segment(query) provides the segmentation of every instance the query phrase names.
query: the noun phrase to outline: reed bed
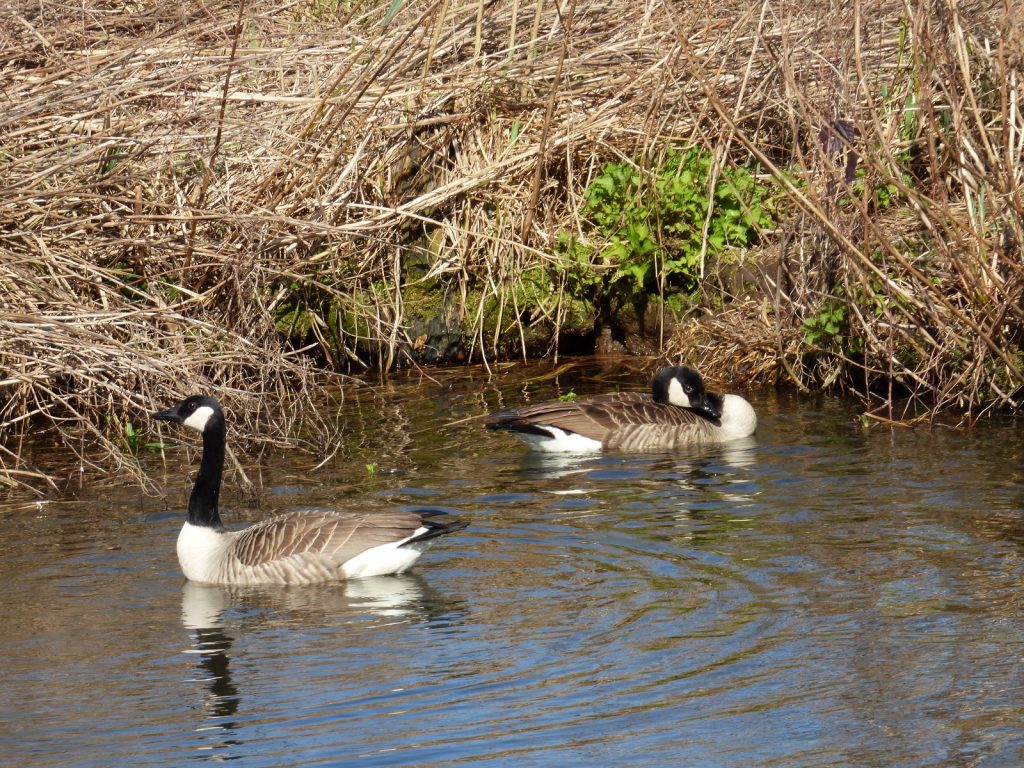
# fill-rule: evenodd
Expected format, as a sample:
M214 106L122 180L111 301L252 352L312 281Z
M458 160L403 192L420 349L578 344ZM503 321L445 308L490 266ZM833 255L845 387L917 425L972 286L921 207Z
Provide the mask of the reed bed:
M51 435L89 469L139 471L135 455L149 410L195 390L222 392L245 440L286 442L300 435L327 450L337 430L316 416L325 377L400 364L430 339L410 322L409 298L425 285L441 295L441 319L469 330L466 356L485 362L525 342L539 328L556 340L568 312L565 280L523 308L529 276L558 267L553 255L559 232L584 232L580 211L585 190L607 161L634 162L646 172L673 146L704 146L721 168L758 162L762 180L777 190L778 225L737 258L754 277L740 286L708 263L706 306L687 317L661 354L700 361L715 375L854 389L892 415L901 395L930 408L960 408L971 414L1015 404L1021 377L1021 111L1021 7L912 0L858 4L791 2L679 4L663 0L435 2L185 2L171 4L9 4L0 9L0 158L0 483L43 490L57 479L28 449L37 434ZM851 156L859 177L846 179Z
M713 78L704 77L705 105L722 122L718 134L705 140L736 143L760 161L782 187L789 208L771 245L765 294L757 312L737 305L752 323L709 324L718 336L717 351L708 349L709 336L691 327L676 340L703 348L706 365L727 365L722 353L739 346L748 360L759 350L774 363L746 367L814 390L840 384L860 392L871 410L896 420L916 411L960 411L970 419L994 408L1018 408L1021 383L1021 256L1024 119L1019 111L1023 51L1020 4L969 5L940 2L833 6L815 18L797 13L779 26L775 41L759 33L749 41L750 60L766 67L749 80L783 102L777 120L766 119L770 100L716 88ZM735 52L723 51L704 58L689 71L728 71ZM846 176L852 160L863 178L853 185ZM757 10L759 30L765 25L767 4ZM836 129L843 124L851 136L844 140ZM766 56L753 55L760 44L769 49ZM821 332L828 319L835 332Z

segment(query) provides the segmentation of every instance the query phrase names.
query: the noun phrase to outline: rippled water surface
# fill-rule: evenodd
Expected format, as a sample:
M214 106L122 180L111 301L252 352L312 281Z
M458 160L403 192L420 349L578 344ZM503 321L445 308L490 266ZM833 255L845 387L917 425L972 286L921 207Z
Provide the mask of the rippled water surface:
M762 422L755 440L683 454L540 460L508 435L486 434L477 417L496 407L641 381L643 376L581 365L542 379L543 368L506 368L494 380L470 370L395 382L348 397L342 411L347 444L315 472L316 456L267 455L244 466L264 489L255 497L241 492L233 474L223 492L228 525L240 525L292 507L331 503L355 507L440 506L469 519L471 528L437 543L410 575L315 587L229 589L184 583L173 554L195 441L183 432L164 465L154 456L149 471L168 491L167 499L146 498L136 488L89 485L67 500L0 508L0 680L0 764L16 766L175 766L233 759L246 766L672 766L1011 766L1024 764L1024 479L1020 425L1010 422L974 428L862 429L855 404L752 392Z

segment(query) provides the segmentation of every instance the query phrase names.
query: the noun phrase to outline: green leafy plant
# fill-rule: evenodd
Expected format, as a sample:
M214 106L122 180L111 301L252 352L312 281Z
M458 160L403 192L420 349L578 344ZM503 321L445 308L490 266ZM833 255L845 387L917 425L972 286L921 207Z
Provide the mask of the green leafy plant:
M896 145L899 149L892 154L892 163L869 191L876 207L882 211L906 200L904 189L914 185L914 177L911 171L915 162L915 155L921 151L915 144L918 133L920 107L919 100L914 93L906 93L883 86L881 93L882 100L888 110L899 113L900 117L896 121ZM855 193L862 194L863 186L869 183L874 175L867 166L858 168L856 175Z
M845 302L838 298L832 296L823 305L817 315L804 319L802 326L806 343L810 345L829 348L837 346L848 329L848 308Z
M135 428L131 421L126 421L122 432L119 438L119 441L123 449L133 454L137 454L143 449L154 452L158 452L164 448L164 444L159 441L145 441L144 437Z
M713 169L712 154L695 147L686 151L670 150L660 166L649 173L633 162L607 163L586 189L581 213L588 225L581 235L560 232L557 241L559 264L570 295L594 293L611 302L641 301L664 285L667 293L695 294L700 285L702 240L709 203L709 187ZM757 182L750 168L727 167L722 170L713 191L714 204L707 232L707 255L714 257L729 247L749 246L757 241L759 230L774 223L767 204L770 190Z

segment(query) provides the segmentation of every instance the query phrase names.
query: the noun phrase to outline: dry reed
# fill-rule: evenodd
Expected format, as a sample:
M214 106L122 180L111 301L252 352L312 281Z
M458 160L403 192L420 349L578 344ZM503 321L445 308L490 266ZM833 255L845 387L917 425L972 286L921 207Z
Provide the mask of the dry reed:
M708 145L734 145L758 160L783 188L790 211L771 244L765 301L750 323L711 323L719 340L708 352L709 335L691 327L677 338L676 355L703 349L706 365L728 367L728 349L740 344L747 359L759 352L774 363L750 369L809 388L829 387L838 381L859 390L869 406L899 419L897 408L957 409L973 418L994 407L1018 407L1022 382L1022 196L1024 118L1020 111L1021 64L1024 53L1019 6L920 2L834 5L819 10L766 3L750 11L746 29L757 28L741 45L688 53L686 71L704 86L702 106L719 121L712 133L707 120L696 120ZM808 322L840 307L839 331L809 343ZM725 89L707 72L734 73L746 62L736 88ZM851 151L864 180L852 186L846 177ZM844 125L849 139L835 141Z
M668 346L670 356L695 356L723 371L741 348L744 376L790 378L806 387L821 387L851 366L863 368L865 392L885 380L938 407L1014 405L1020 373L1021 206L1020 9L912 0L864 5L795 3L689 5L652 0L593 3L510 0L498 2L352 3L186 2L171 4L9 4L0 9L0 153L5 167L0 207L0 483L38 487L54 481L26 448L29 427L50 432L86 466L138 468L125 444L125 424L144 425L146 412L192 390L214 390L236 406L243 438L283 440L310 429L323 439L329 428L303 423L319 391L314 372L372 365L387 369L417 344L403 303L411 287L431 283L446 286L446 314L474 328L471 354L486 361L540 322L557 334L566 309L560 291L538 298L531 318L520 307L522 277L549 264L559 230L579 231L582 192L607 160L655 161L669 145L704 144L722 165L756 159L783 187L781 224L748 259L764 273L761 292L733 305L735 317L700 315ZM838 294L850 300L845 338L857 340L858 360L837 343L809 354L801 324ZM857 130L851 144L868 176L860 197L848 191L833 146L821 148L820 131L839 120ZM902 202L882 212L870 192L884 183ZM483 319L497 307L499 318L488 334Z

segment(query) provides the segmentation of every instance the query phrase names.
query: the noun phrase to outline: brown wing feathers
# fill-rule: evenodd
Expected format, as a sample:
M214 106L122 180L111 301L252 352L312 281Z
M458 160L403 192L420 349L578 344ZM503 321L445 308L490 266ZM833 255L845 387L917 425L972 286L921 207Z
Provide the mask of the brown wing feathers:
M574 401L555 401L503 410L490 415L484 425L491 429L504 429L548 435L541 425L549 425L599 441L604 442L616 431L641 425L659 425L677 427L699 423L702 417L687 409L655 402L650 394L641 392L623 392L596 396Z
M372 547L398 541L412 535L424 522L417 513L399 511L374 514L363 514L328 511L301 511L283 515L253 526L242 533L235 544L234 553L241 565L254 566L297 555L327 556L341 564Z

